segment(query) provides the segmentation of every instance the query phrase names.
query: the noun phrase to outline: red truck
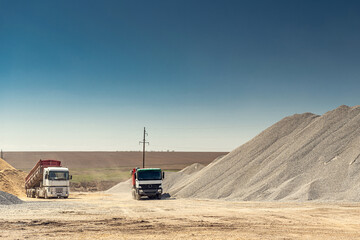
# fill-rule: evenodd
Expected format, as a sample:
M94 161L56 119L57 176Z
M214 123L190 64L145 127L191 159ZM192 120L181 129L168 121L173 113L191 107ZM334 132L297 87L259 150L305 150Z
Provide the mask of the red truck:
M61 165L61 161L55 160L39 160L37 163L29 173L25 179L25 188L27 197L37 198L41 197L48 198L55 197L59 197L68 198L69 194L69 180L71 179L68 168L62 167Z

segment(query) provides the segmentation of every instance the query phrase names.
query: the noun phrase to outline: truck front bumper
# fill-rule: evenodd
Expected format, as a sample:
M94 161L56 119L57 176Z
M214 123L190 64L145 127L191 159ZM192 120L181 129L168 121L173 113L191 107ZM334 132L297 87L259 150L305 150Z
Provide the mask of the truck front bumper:
M54 198L61 197L68 197L69 195L69 188L67 187L51 187L47 189L47 196L50 197L56 197Z
M151 196L159 194L162 194L162 188L156 189L140 189L142 188L138 189L138 194L144 196Z

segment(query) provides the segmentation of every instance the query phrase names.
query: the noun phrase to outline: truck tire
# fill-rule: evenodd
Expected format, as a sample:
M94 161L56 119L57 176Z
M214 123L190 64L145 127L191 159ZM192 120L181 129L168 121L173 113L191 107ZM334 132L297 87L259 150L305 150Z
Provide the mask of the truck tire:
M140 200L141 199L141 195L136 193L135 192L136 200Z
M161 195L162 197L161 193L159 193L156 195L157 199L161 199Z
M45 190L44 198L47 199L48 199L47 191Z

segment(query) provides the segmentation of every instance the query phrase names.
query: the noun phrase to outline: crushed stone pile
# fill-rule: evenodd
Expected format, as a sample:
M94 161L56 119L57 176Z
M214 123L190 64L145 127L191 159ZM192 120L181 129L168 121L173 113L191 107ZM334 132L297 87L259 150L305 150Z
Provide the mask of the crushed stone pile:
M169 193L175 191L176 191L182 187L182 183L186 181L191 175L199 171L205 166L199 163L195 163L191 165L190 165L178 172L166 172L165 175L162 186L163 186L163 192ZM171 189L175 186L176 184L176 189Z
M222 158L215 161L182 181L178 181L170 187L170 194L177 197L203 198L252 201L306 201L310 200L325 201L360 201L360 106L350 107L343 105L320 116L311 113L297 114L285 118L265 130L248 142L234 150Z
M6 205L19 204L23 203L23 201L19 199L19 198L13 195L6 192L0 191L0 205Z
M19 197L24 197L25 195L25 188L24 183L26 175L23 171L18 170L13 167L4 160L0 158L0 191L2 191L15 195Z
M107 193L122 193L131 194L131 190L132 188L131 183L132 179L131 178L127 180L119 183L111 188L105 191Z

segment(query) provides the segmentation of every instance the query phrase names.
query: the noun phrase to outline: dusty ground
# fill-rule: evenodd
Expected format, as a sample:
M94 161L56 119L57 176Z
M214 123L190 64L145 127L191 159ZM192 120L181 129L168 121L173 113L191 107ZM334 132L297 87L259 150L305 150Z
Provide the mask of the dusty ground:
M131 200L129 194L115 195L92 193L77 193L72 195L70 199L55 199L51 200L37 199L32 199L23 204L6 206L0 206L0 238L13 239L51 239L55 238L68 239L226 239L360 239L360 203L284 203L234 202L211 200L178 199L146 200L137 201Z

